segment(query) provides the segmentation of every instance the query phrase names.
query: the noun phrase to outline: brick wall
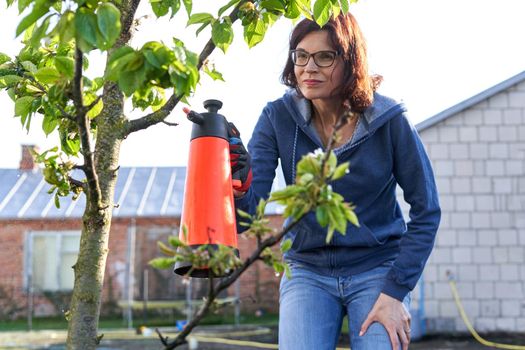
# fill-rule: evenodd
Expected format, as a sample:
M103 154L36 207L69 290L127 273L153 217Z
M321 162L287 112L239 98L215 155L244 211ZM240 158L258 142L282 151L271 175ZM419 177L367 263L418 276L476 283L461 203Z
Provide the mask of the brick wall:
M27 311L27 294L24 284L24 269L25 233L37 231L68 231L81 229L80 219L68 220L16 220L2 221L0 228L0 245L3 249L0 258L0 294L0 307L14 306L8 310L2 310L0 316L9 311L16 317L25 315ZM145 269L149 270L149 285L148 292L150 300L159 299L184 299L185 287L180 276L175 276L171 270L161 271L153 269L148 265L148 261L161 255L157 247L157 240L166 242L169 235L178 232L179 219L175 218L138 218L133 221L136 229L133 292L134 299L141 300L143 296L143 278ZM102 302L107 306L102 308L102 312L108 312L117 301L126 298L126 265L128 253L128 235L133 222L128 218L115 218L112 223ZM278 307L278 287L279 279L270 268L258 262L241 277L241 308L245 311L251 311L262 308L268 311L276 311ZM43 293L34 293L34 312L36 316L61 313L68 305L58 306L58 311ZM255 241L239 235L239 246L241 258L246 258L255 248ZM278 217L271 217L271 225L276 228L282 226L282 219ZM232 286L226 293L230 295L236 294Z
M459 291L467 314L479 331L525 331L525 82L515 86L461 112L421 132L421 136L433 163L442 209L442 219L435 247L424 273L425 283L425 305L429 331L466 331L452 298L446 275L447 269L456 276ZM418 294L417 289L414 294L416 307Z

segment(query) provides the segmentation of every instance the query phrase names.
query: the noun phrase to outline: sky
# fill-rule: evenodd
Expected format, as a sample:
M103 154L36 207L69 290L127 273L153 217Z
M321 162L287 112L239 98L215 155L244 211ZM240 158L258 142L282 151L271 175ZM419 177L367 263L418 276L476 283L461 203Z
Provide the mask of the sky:
M525 70L525 46L523 36L525 32L525 0L382 0L360 0L350 8L357 19L368 43L370 73L382 75L385 79L378 92L405 102L408 108L410 121L416 124ZM278 80L287 56L289 34L294 26L289 20L283 19L270 28L263 43L251 49L243 42L241 25L234 25L236 37L225 55L217 49L210 58L227 82L214 81L204 76L194 96L189 99L192 108L203 112L202 101L212 98L222 100L224 105L220 112L237 125L246 144L261 111L266 104L282 96L286 89ZM131 135L123 142L120 160L121 166L185 166L187 161L191 123L185 119L180 103L166 120L179 123L176 127L160 124ZM0 91L0 107L3 112L0 118L0 168L16 168L20 159L20 144L37 144L41 150L49 149L58 143L58 138L53 134L46 138L40 128L41 119L36 117L29 133L22 129L19 119L13 117L15 107L4 91ZM143 0L138 12L142 16L140 25L134 35L132 46L137 47L150 40L162 40L169 44L173 36L183 40L189 49L198 54L211 34L205 30L196 38L194 26L185 27L186 15L183 10L170 21L152 17L148 2ZM20 49L19 42L14 33L18 21L16 8L5 9L5 1L1 0L0 13L1 52L13 55ZM194 12L213 12L225 1L210 0L194 0ZM87 74L91 77L100 76L104 57L95 52L90 58L91 67ZM134 119L146 113L128 108L126 115Z

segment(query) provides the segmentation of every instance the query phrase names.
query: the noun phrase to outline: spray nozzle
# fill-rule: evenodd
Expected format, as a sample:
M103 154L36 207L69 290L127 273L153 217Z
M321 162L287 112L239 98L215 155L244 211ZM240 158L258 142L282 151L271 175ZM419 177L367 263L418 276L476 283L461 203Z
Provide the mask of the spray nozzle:
M204 117L200 114L199 113L189 109L190 108L184 107L183 106L183 110L187 115L187 119L197 124L202 125L204 122Z

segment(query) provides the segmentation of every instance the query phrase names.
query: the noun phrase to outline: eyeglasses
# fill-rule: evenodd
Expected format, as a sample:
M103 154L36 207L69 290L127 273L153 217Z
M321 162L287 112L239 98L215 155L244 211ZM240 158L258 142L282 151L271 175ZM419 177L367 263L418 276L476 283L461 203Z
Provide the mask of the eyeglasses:
M334 63L335 59L339 54L338 52L334 51L319 51L311 54L303 50L290 50L291 59L294 65L303 67L307 65L311 57L313 57L314 63L319 67L330 67Z

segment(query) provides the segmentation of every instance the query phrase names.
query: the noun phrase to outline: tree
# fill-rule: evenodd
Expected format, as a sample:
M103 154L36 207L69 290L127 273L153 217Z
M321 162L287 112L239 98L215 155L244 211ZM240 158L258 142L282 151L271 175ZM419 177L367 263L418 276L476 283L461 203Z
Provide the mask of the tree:
M348 11L349 0L254 0L232 0L222 6L216 15L208 13L192 13L192 0L150 0L151 8L157 17L177 15L176 20L183 20L182 7L186 10L188 25L198 25L197 34L207 27L211 27L211 37L199 55L189 51L183 42L174 38L171 46L153 40L138 48L129 46L136 19L136 13L140 0L6 0L8 6L17 5L21 19L16 29L16 36L22 36L24 46L15 58L0 53L0 88L5 89L14 102L15 116L20 118L22 126L28 129L34 118L42 118L42 130L48 135L57 129L59 146L37 155L37 160L43 164L44 177L52 186L50 193L55 196L55 205L60 206L60 197L86 195L86 205L82 220L82 232L78 259L74 266L75 280L71 305L66 315L69 323L67 345L68 349L94 349L102 337L97 334L99 312L114 198L114 190L118 174L119 152L121 144L129 135L164 121L177 104L195 91L201 70L215 79L222 79L220 73L206 64L207 59L216 47L226 52L234 37L232 24L238 20L242 22L244 39L250 47L262 41L266 31L273 23L283 17L294 20L302 16L313 18L321 25L327 22L331 14ZM107 54L103 77L87 77L90 54L97 50ZM129 119L124 107L127 100L145 112L141 118ZM318 158L323 170L328 163L333 167L333 158L328 154ZM81 169L86 176L82 179L72 178L72 169ZM289 214L295 217L314 207L305 207ZM274 200L288 201L293 191L288 190L288 194ZM333 220L326 218L326 224L334 225Z

